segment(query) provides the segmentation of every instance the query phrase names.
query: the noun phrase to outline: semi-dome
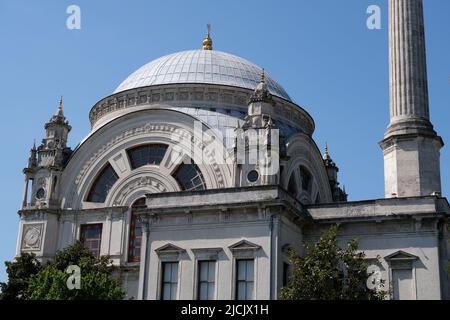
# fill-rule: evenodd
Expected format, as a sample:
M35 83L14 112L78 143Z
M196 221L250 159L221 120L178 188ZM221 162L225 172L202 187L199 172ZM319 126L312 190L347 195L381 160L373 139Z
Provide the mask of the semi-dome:
M226 85L251 89L255 89L261 78L262 69L254 64L240 57L230 54L215 50L189 50L167 55L157 59L143 66L133 73L118 86L114 92L116 93L131 89L155 85L182 83L194 83ZM266 74L266 80L269 90L272 94L287 100L291 101L290 97L280 85Z

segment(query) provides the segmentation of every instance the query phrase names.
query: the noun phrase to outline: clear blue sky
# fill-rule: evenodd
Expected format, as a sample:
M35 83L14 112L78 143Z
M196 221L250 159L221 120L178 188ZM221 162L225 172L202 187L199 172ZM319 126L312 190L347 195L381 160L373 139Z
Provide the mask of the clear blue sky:
M73 127L69 143L73 147L89 132L88 111L98 100L110 94L119 83L140 66L160 56L182 50L199 48L208 22L212 23L214 45L216 49L241 56L265 68L286 90L294 100L312 115L316 123L315 141L321 147L328 142L332 156L340 168L340 181L345 185L351 200L383 198L383 164L382 153L377 143L381 140L388 122L389 95L388 86L387 0L320 0L264 1L260 0L198 1L193 0L125 1L40 1L0 0L0 71L2 155L0 159L2 204L0 230L0 282L6 279L3 262L14 257L18 227L18 215L23 187L22 169L26 164L28 153L34 138L39 142L44 133L43 126L56 109L59 95L64 95L65 113ZM431 115L435 127L444 140L450 143L450 60L450 1L435 1L425 0L425 9ZM371 31L366 28L366 9L373 3L382 8L382 30ZM66 29L66 8L72 4L80 5L82 15L82 30ZM444 147L441 158L443 189L444 195L450 195L450 148Z

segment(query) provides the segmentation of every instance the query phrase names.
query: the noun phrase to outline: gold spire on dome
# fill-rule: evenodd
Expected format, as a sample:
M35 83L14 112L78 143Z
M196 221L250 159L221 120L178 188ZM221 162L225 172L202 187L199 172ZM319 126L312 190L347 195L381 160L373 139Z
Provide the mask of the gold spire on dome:
M206 37L204 38L203 43L203 50L211 50L213 49L212 45L211 32L211 25L209 24L207 24L207 28L208 32Z

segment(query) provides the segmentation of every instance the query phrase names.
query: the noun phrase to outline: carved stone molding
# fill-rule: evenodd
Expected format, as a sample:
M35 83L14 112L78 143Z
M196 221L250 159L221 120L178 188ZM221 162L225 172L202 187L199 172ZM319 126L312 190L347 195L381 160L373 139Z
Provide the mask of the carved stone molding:
M113 149L118 145L128 139L146 136L150 134L156 136L171 136L174 142L179 141L190 143L194 149L199 150L203 155L205 169L213 172L209 175L203 171L205 177L210 176L210 181L213 185L213 187L222 188L226 187L226 180L223 175L221 167L216 160L214 152L210 152L206 144L202 141L201 137L194 136L194 134L183 128L173 124L163 123L146 123L139 126L127 130L114 137L96 151L92 155L84 164L76 177L74 181L74 186L70 195L66 200L66 207L71 207L78 193L81 184L100 158L105 156L109 150ZM130 193L137 188L141 187L146 184L155 187L155 192L164 192L168 191L166 186L162 183L156 180L152 181L139 181L130 186L126 186ZM113 204L121 203L122 199L115 199Z
M118 193L118 195L113 201L113 206L123 205L126 198L135 191L139 189L145 188L152 189L156 189L157 192L167 192L168 190L167 186L161 181L154 177L145 176L143 177L139 177L132 180L122 187Z
M200 86L193 84L168 84L166 85L153 86L142 88L138 88L119 93L105 98L96 103L91 110L89 116L92 128L102 118L111 113L128 108L145 105L159 104L165 102L179 107L192 108L197 108L208 107L208 104L225 104L231 107L235 106L246 108L248 99L253 91L248 89L204 84ZM292 103L274 96L276 102L277 114L273 116L277 118L281 117L295 123L303 123L306 128L306 132L310 134L314 131L314 124L312 118L302 109L298 106Z

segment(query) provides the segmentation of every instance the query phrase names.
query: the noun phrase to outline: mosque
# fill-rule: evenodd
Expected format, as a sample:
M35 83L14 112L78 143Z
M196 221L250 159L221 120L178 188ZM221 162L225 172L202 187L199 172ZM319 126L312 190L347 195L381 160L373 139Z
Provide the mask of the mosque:
M390 122L380 145L384 156L385 198L350 202L338 181L338 167L327 150L322 154L313 139L315 123L307 111L291 99L287 92L261 68L240 57L214 49L209 30L201 49L178 52L157 59L141 67L122 82L113 93L97 102L90 111L91 133L73 149L67 145L68 135L72 128L64 115L62 99L56 112L45 125L45 136L40 145L31 149L25 176L17 252L33 252L44 261L52 258L55 252L79 240L97 256L109 254L129 299L277 299L281 288L288 280L290 267L287 250L293 247L302 256L302 242L314 242L330 225L339 224L341 242L357 236L368 259L374 260L379 256L378 275L390 285L390 299L450 299L450 280L446 270L450 258L449 235L446 227L450 211L449 203L441 194L440 169L440 149L445 145L430 123L422 0L389 0Z

